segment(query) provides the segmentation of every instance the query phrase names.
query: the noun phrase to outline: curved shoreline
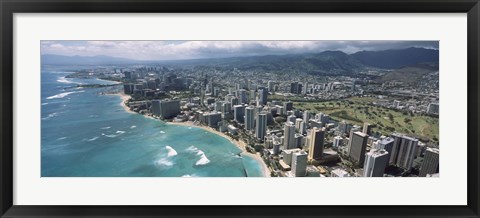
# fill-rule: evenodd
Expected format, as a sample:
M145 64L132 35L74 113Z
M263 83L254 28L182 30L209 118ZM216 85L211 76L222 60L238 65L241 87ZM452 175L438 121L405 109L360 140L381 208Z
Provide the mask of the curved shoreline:
M246 155L254 159L261 165L262 171L264 177L270 177L270 171L268 167L265 163L259 153L253 154L246 151L247 144L243 141L239 140L239 141L234 140L227 135L212 128L205 126L201 125L197 125L191 121L181 122L170 122L162 121L169 125L175 125L200 128L204 130L222 137L228 140L238 148L241 150L240 155ZM120 104L124 109L127 113L142 115L135 112L130 110L130 108L126 106L126 102L131 98L131 96L120 92L112 95L119 95L122 100ZM151 119L155 119L152 117L147 115L143 115L145 117Z
M257 161L261 166L262 170L262 173L264 177L270 177L270 173L271 173L268 167L263 160L259 153L254 154L252 153L247 152L246 149L247 144L243 141L238 141L234 140L227 135L212 128L205 126L201 125L197 125L194 123L190 121L185 121L187 122L164 122L170 125L177 125L182 126L195 127L200 128L204 130L222 137L228 140L238 148L242 151L239 155L245 155L250 157Z

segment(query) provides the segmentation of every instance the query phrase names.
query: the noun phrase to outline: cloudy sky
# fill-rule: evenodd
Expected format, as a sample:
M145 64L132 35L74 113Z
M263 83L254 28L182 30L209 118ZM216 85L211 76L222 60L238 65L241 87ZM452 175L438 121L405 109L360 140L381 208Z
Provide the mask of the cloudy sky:
M439 45L438 41L72 41L41 41L41 53L45 54L92 56L103 55L140 60L172 60L185 59L216 58L242 56L269 55L276 55L298 53L303 53L320 52L328 50L338 50L347 53L352 53L364 50L374 50L397 49L412 47L420 47L432 49L438 49Z

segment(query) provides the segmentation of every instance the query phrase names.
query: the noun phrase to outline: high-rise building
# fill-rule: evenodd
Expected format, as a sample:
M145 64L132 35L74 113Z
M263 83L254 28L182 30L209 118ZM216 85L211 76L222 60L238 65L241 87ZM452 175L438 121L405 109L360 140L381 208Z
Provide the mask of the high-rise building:
M349 140L347 146L347 151L349 154L349 152L351 148L352 140L354 131L355 132L360 131L360 126L354 125L356 126L351 127L349 131Z
M124 84L124 93L127 94L132 94L134 89L134 85L132 84Z
M369 135L371 135L371 130L373 126L369 123L365 122L363 126L363 133Z
M258 90L259 94L259 104L262 105L266 105L267 103L268 90L265 88L264 87L260 87Z
M274 155L278 155L280 153L281 141L279 140L273 140L273 153Z
M363 176L366 177L383 177L384 172L389 160L389 157L388 152L383 149L379 150L375 149L371 149L368 153L365 154L365 161L363 169Z
M218 123L222 120L221 112L211 112L209 113L204 113L203 116L206 116L207 125L210 127L214 128L218 127Z
M290 84L290 93L295 94L299 93L298 92L298 82L294 82Z
M294 137L294 143L296 148L300 148L303 147L303 143L304 139L303 135L296 133Z
M267 114L264 112L262 112L257 115L256 126L255 135L257 139L258 140L263 141L266 134L267 124Z
M295 124L296 120L297 119L295 115L291 115L287 117L287 122L291 122Z
M167 119L174 117L180 113L180 101L176 100L153 100L152 103L152 113L162 118Z
M234 108L234 120L240 123L243 123L244 122L244 118L245 106L243 105L235 105Z
M368 137L369 136L359 131L352 133L352 138L350 139L351 143L351 145L349 153L349 157L355 162L359 165L363 165L365 157L365 153Z
M229 102L224 102L222 105L222 111L224 114L229 113L231 113L232 109L231 108L232 104Z
M294 123L286 121L284 127L284 150L288 149L292 149L295 148L294 138L295 134L295 128Z
M337 148L341 145L342 141L342 137L338 136L335 136L333 142L333 147Z
M308 82L304 82L303 87L302 94L306 94L304 95L308 94L308 86L309 86Z
M268 81L268 91L273 93L275 90L274 89L275 83L272 81Z
M308 123L308 122L310 119L310 112L306 110L303 112L303 121L307 123Z
M255 122L255 108L251 106L245 108L245 129L248 130L254 130Z
M309 142L310 144L308 145L309 147L308 159L319 159L322 157L324 148L324 142L325 134L324 129L320 129L315 127L311 131L309 137L310 137Z
M292 165L291 169L292 173L295 177L301 177L306 176L307 160L307 154L303 151L299 151L301 152L293 153L292 158Z
M296 131L299 132L300 132L300 130L301 124L303 120L301 118L297 118L295 119L295 123Z
M438 172L439 166L439 149L435 148L427 148L425 154L423 162L420 169L419 176L424 177L428 175L426 174L434 174Z
M230 99L230 104L234 106L234 105L238 105L239 103L239 99L235 97L234 97Z
M245 104L248 103L247 92L245 89L240 89L239 91L238 89L238 93L237 97L239 98L241 104Z
M412 166L414 158L415 160L416 151L418 143L418 139L413 138L403 135L395 133L391 136L395 139L392 147L392 151L390 157L389 163L397 166L402 168L406 170L410 170Z
M124 78L128 79L132 79L132 72L126 71L124 73Z
M390 137L387 137L383 139L375 142L373 144L373 148L379 150L383 149L387 151L388 152L388 156L389 160L391 155L394 141L394 139Z
M307 127L306 122L302 121L300 124L299 133L303 135L306 134Z
M284 113L288 113L286 112L289 111L293 110L293 102L285 102L284 101L283 106Z

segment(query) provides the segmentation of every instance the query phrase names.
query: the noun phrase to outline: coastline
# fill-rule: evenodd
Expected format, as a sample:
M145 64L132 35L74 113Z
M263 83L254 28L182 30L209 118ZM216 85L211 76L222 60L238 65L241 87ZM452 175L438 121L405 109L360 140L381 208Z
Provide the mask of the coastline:
M201 125L197 125L193 122L189 121L181 122L169 122L163 121L169 125L175 125L200 128L204 130L222 137L228 140L238 148L241 150L240 155L246 155L254 159L261 165L262 171L264 177L270 177L270 171L268 167L263 160L259 153L253 154L246 151L247 144L243 141L238 141L234 140L225 134L214 129L206 126ZM126 112L133 114L139 114L131 110L127 105L126 107L126 103L132 96L120 92L115 94L110 94L119 96L122 100L120 104ZM142 115L145 117L150 119L154 119L153 117L146 115Z
M240 155L246 155L254 159L261 165L262 171L264 177L270 177L271 172L268 167L263 160L259 153L253 154L246 151L247 144L243 141L239 140L239 141L234 140L227 135L212 128L202 125L198 125L191 121L179 122L172 122L162 121L169 125L175 125L200 128L211 133L215 134L228 140L238 148L241 150ZM119 92L117 93L110 95L115 95L119 96L122 100L120 104L126 112L133 114L139 114L129 109L126 103L132 96ZM148 115L142 115L149 119L156 119Z
M121 100L120 104L124 109L127 112L133 114L137 114L137 113L131 110L130 109L126 104L126 103L130 98L131 100L131 96L125 94L120 92L113 94L105 94L108 95L115 95L120 97L122 101Z
M183 122L165 122L170 125L175 125L193 127L197 127L222 137L228 140L235 145L242 151L239 155L245 155L250 157L254 159L261 165L262 171L264 177L270 177L270 173L271 173L268 167L263 160L259 153L254 154L252 153L247 152L246 149L247 144L243 141L238 141L234 140L227 135L212 128L205 126L201 125L197 125L194 123L190 121L187 121Z

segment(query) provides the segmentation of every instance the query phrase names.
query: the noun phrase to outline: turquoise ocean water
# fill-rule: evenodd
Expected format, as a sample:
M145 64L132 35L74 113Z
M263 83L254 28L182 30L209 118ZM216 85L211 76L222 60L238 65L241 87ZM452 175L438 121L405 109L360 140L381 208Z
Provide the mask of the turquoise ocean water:
M260 164L253 158L246 156L237 156L241 151L227 139L199 128L183 126L169 125L161 121L148 118L141 115L126 112L121 105L121 97L114 95L101 95L100 93L113 88L76 88L76 84L108 84L113 82L91 79L66 79L67 72L63 72L43 70L41 78L41 177L196 177L243 177L247 176L251 177L262 176L262 169Z

